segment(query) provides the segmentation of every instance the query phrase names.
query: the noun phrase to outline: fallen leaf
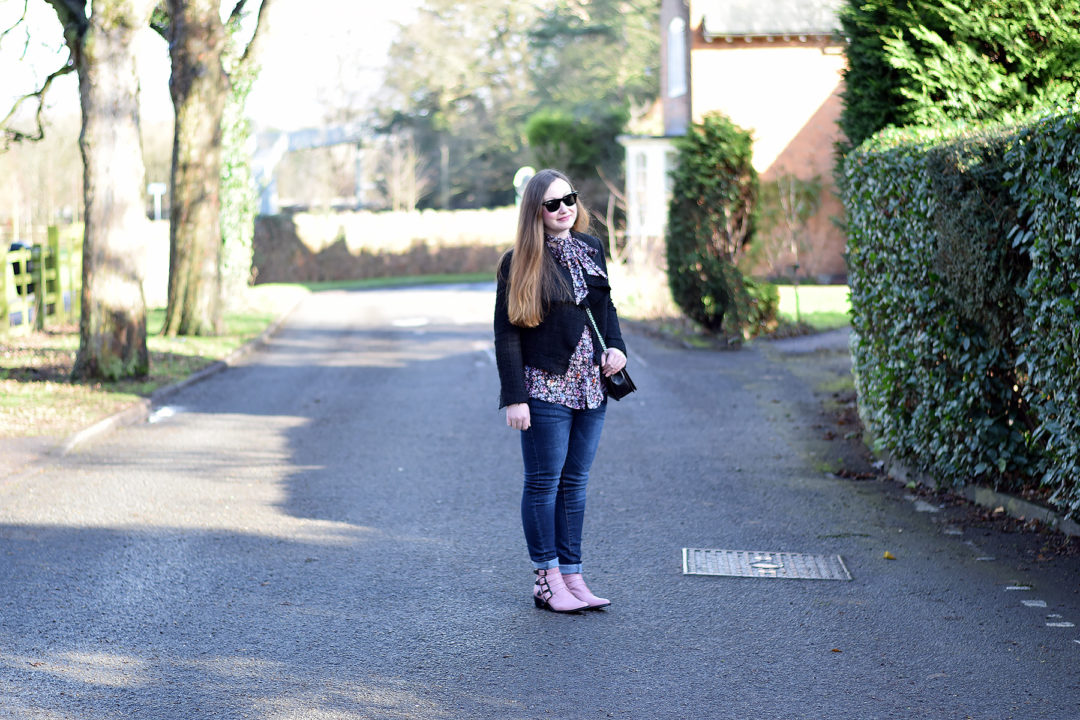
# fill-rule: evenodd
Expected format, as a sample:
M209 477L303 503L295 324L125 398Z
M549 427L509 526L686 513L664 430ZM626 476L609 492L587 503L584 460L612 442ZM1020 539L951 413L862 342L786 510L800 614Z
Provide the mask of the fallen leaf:
M883 558L887 560L895 560L896 558L891 552L887 551L885 551L883 555Z
M838 648L833 648L831 651L831 652L836 653L840 653L843 651Z

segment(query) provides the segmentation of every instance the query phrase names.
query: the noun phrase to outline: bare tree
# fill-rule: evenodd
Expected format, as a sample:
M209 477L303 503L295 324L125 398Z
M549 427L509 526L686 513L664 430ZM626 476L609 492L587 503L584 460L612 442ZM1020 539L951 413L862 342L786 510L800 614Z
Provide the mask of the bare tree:
M143 197L144 169L139 130L139 92L134 39L138 29L147 25L155 0L98 0L91 5L85 0L41 0L53 8L62 26L69 55L63 66L50 74L36 91L17 101L3 122L3 144L44 137L42 114L45 95L58 77L73 72L78 74L82 123L79 144L83 162L83 199L85 222L80 343L74 369L74 376L111 379L146 375L149 365L146 338L146 311L137 254L146 226ZM14 130L9 123L24 102L37 102L34 131Z
M779 268L782 259L791 262L791 274L796 304L796 322L801 322L801 312L798 293L801 258L805 251L808 239L806 233L808 222L821 206L822 184L820 176L816 175L809 179L802 179L782 168L771 182L762 183L760 205L762 231L759 249L772 269Z
M8 214L34 226L44 226L51 223L71 221L82 217L82 173L78 142L81 119L78 112L43 122L43 137L40 141L14 143L0 155L0 215Z
M74 62L69 60L56 70L50 73L41 83L38 89L16 99L0 122L0 152L6 151L16 144L43 140L45 136L45 99L53 84L58 78L77 71ZM32 43L32 34L29 28L29 17L31 13L31 0L22 0L22 7L19 17L9 26L0 30L0 43L13 41L17 31L22 33L22 46L20 60L25 60ZM20 121L25 121L25 111L32 106L33 129L24 129ZM51 0L45 0L49 5Z
M432 191L434 183L432 170L428 158L421 154L411 133L393 134L382 147L377 165L381 180L380 187L390 209L397 211L411 211L416 209L422 199Z

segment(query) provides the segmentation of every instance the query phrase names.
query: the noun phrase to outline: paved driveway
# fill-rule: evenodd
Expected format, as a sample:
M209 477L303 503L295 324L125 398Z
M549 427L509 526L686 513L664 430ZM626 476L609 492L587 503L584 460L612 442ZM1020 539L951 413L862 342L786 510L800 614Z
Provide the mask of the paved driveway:
M464 287L320 293L306 300L264 350L176 396L145 424L123 428L0 482L0 718L336 718L732 718L1046 718L1076 720L1080 712L1080 575L1073 559L1032 562L1023 543L955 523L948 510L913 502L893 483L836 479L814 384L843 369L843 353L817 349L816 363L761 346L728 353L683 350L628 332L632 370L641 392L611 407L590 490L585 551L590 584L614 603L609 611L564 617L532 608L531 577L519 524L520 462L517 440L496 408L498 391L490 338L492 287ZM685 576L680 565L683 547L841 554L854 578L851 582Z

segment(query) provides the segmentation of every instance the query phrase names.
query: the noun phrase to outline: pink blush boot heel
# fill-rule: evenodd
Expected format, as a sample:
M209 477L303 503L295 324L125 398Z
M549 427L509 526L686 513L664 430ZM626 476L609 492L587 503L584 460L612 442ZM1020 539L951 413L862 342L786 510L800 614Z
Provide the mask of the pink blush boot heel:
M533 570L537 577L533 590L534 604L539 608L561 613L575 613L587 608L589 604L580 600L569 591L558 568L552 568L544 570Z
M586 585L584 581L581 573L571 573L562 576L566 587L574 597L586 604L586 609L598 609L607 607L611 604L609 600L595 596Z

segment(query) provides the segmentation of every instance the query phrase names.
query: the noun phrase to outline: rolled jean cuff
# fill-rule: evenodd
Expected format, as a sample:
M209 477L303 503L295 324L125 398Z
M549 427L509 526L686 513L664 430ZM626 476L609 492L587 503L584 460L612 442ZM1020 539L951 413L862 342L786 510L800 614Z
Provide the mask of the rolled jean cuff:
M555 568L559 567L559 563L557 559L553 559L546 561L539 562L535 561L532 561L532 564L535 570L546 570Z
M567 565L559 564L560 573L564 575L567 574L578 574L582 573L582 563Z

